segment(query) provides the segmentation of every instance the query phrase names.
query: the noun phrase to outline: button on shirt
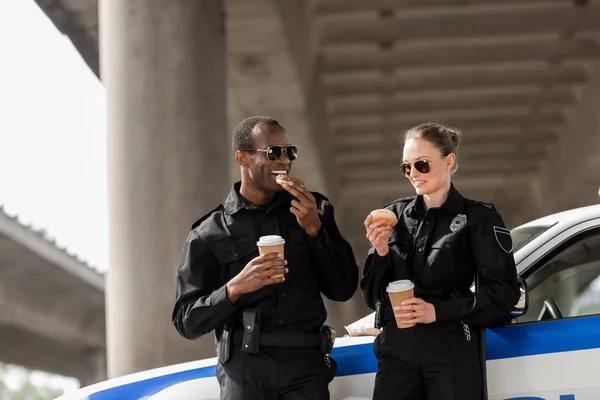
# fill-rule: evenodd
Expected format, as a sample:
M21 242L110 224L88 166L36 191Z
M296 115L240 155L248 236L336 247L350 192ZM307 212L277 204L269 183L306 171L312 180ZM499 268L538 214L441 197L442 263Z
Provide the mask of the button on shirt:
M333 300L344 301L350 299L357 289L359 274L351 246L341 235L336 224L332 205L322 194L311 192L316 200L321 229L317 237L310 237L298 223L296 218L290 211L292 196L286 191L280 191L269 205L260 207L247 202L239 193L240 185L239 181L234 186L224 203L195 223L185 242L178 270L176 300L173 312L173 323L182 336L193 339L221 327L228 317L233 317L234 327L241 328L241 310L245 308L259 308L261 313L261 332L288 331L317 333L326 320L326 312L321 293ZM256 243L261 235L281 235L285 240L284 258L288 261L286 279L283 283L266 286L255 292L242 295L235 305L228 302L225 284L239 273L251 260L259 255Z
M381 300L384 306L383 319L387 321L393 320L393 312L385 289L390 280L409 279L415 283L415 296L434 304L437 320L471 323L483 326L494 323L508 314L519 299L519 291L510 233L505 227L501 217L492 205L466 199L452 186L443 206L426 210L422 196L415 196L396 201L384 207L395 212L399 220L390 234L388 255L380 257L372 245L369 250L363 271L361 283L362 294L368 306L375 310L376 300ZM480 288L476 294L471 293L470 288L477 272L479 276Z

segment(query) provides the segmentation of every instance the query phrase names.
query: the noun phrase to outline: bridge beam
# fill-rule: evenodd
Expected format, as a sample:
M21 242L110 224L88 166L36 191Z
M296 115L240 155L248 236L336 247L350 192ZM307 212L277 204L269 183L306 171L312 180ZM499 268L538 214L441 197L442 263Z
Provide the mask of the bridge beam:
M596 66L590 73L588 81L579 95L575 106L568 113L564 130L559 136L540 168L542 172L540 178L532 182L529 192L529 201L521 209L517 219L520 224L534 218L568 209L597 203L600 180L598 176L598 167L600 163L600 99L600 66Z

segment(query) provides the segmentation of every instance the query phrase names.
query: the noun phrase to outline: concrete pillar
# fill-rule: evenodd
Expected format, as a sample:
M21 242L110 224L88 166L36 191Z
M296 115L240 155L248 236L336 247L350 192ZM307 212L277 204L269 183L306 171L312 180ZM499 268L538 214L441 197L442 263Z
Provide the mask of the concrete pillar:
M106 282L107 350L108 376L112 377L147 369L214 355L214 338L210 335L196 342L189 342L179 337L171 323L171 311L175 296L175 275L183 242L193 221L223 201L229 189L230 136L226 128L226 70L222 4L221 0L127 0L99 0L101 77L105 85L107 102L109 229L110 265Z
M82 368L81 373L77 378L80 382L80 387L84 387L106 380L106 353L102 350L91 350L85 354L82 358L86 363L87 368Z

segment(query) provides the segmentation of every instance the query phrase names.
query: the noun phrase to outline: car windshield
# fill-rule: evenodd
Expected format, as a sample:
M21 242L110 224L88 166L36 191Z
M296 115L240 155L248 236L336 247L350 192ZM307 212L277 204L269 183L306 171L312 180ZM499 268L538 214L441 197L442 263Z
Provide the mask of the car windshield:
M524 246L528 243L533 239L551 227L548 225L540 225L538 226L529 226L517 228L511 230L511 235L513 243L513 252L515 252Z

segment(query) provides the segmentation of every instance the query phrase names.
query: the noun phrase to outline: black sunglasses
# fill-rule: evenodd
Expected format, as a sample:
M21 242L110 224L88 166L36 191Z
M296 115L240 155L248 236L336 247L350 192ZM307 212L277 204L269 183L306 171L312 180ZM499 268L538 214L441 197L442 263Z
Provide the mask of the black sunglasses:
M296 160L298 156L298 150L296 146L292 145L282 146L278 145L269 146L265 151L265 149L246 149L242 151L248 151L248 152L252 151L265 152L266 156L269 161L274 161L280 158L284 152L289 160L292 161Z
M431 167L429 162L425 160L420 160L413 163L414 164L408 163L402 163L400 166L401 170L405 177L409 177L413 166L420 173L426 174L430 172Z

